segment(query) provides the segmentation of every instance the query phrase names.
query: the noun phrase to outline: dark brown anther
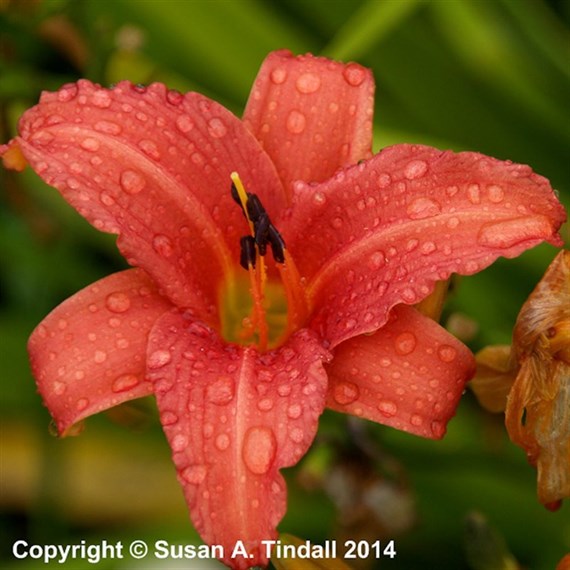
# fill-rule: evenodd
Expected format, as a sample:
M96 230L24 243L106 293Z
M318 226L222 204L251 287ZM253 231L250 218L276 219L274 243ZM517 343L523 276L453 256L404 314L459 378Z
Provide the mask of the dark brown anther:
M285 243L282 237L276 228L270 223L268 230L268 240L271 246L272 253L274 258L276 262L280 263L284 263L284 257Z
M253 237L248 235L240 238L240 264L244 269L248 270L250 266L255 268L256 260L256 252L255 241Z

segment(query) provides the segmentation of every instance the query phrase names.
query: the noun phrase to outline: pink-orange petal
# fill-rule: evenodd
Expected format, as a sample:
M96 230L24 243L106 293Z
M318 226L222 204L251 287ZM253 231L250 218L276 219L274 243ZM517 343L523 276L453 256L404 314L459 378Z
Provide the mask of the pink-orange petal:
M83 289L54 309L36 328L29 339L28 348L32 369L41 395L57 426L58 431L62 436L74 424L87 417L126 401L152 394L152 384L145 378L146 362L146 347L148 334L156 319L173 306L158 294L156 288L146 273L139 269L132 269L111 275Z
M369 157L371 152L374 81L371 71L353 62L347 65L311 55L293 56L288 50L271 53L264 61L252 89L243 117L245 122L271 157L288 192L296 179L310 182L323 181L333 174L338 168L357 163L361 159Z
M472 274L484 269L500 256L513 257L543 241L558 245L562 244L557 232L566 217L547 180L533 173L529 167L495 159L471 152L457 154L423 146L399 145L384 150L368 161L340 172L324 184L299 185L290 214L278 224L301 275L307 279L307 291L315 311L312 326L334 345L357 334L375 331L385 322L389 309L397 303L416 304L431 292L436 281L447 279L451 273Z
M475 362L472 354L464 345L434 321L422 315L412 307L398 305L391 312L390 319L384 327L374 334L355 337L339 345L335 350L333 362L326 366L329 377L329 389L326 407L368 419L427 438L440 439L445 434L447 423L454 414L465 385L475 372Z
M237 170L249 191L258 193L269 213L274 215L285 205L285 197L273 164L241 121L220 105L196 93L181 94L167 90L161 83L144 88L123 81L110 90L82 79L77 84L67 85L55 93L43 93L39 104L26 112L19 123L20 135L15 140L28 162L44 180L58 189L67 201L99 230L119 234L118 246L130 264L145 268L175 305L195 308L203 319L216 322L218 287L239 259L239 238L245 230L243 215L232 199L230 173Z
M179 481L182 485L194 525L206 543L223 545L224 562L232 567L242 569L268 562L261 541L276 539L276 527L286 510L286 487L279 470L297 462L307 450L315 435L318 418L324 408L327 382L322 362L329 357L313 333L299 330L281 349L260 355L255 349L224 343L213 330L183 314L172 312L158 322L150 336L148 358L149 376L153 382L162 424L171 447ZM237 540L242 541L252 558L230 557Z

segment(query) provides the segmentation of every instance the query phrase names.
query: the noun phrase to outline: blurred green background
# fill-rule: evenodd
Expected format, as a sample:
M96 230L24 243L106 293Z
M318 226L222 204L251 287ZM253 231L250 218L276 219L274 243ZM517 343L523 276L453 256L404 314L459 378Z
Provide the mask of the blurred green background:
M142 83L161 81L180 91L197 90L220 101L239 116L259 66L268 52L282 47L359 62L373 69L376 78L375 149L399 142L416 142L457 150L469 149L527 164L550 179L568 208L570 185L570 76L569 2L562 0L188 0L0 0L0 142L6 142L15 132L18 115L37 101L40 92L84 76L105 85L124 79ZM191 526L152 400L90 419L82 436L61 441L49 435L49 415L40 403L27 363L26 340L33 327L57 304L87 284L126 266L114 247L114 239L95 231L29 170L19 176L0 169L1 207L0 215L1 287L0 293L1 409L0 568L40 568L37 561L14 561L11 544L21 538L41 544L163 539L184 544L199 540ZM551 514L536 502L535 472L527 466L523 452L509 443L500 417L483 412L467 392L443 442L426 441L379 426L348 421L344 416L325 412L316 445L298 466L285 472L290 491L288 513L279 530L317 541L332 538L395 540L396 558L354 563L354 568L437 569L501 569L485 561L491 544L508 551L525 568L550 570L570 547L570 506ZM501 260L482 274L458 281L444 315L474 350L491 343L508 343L517 312L557 251L545 244L512 261ZM123 561L73 562L65 568L216 568L217 563L137 561L127 558ZM486 533L473 511L485 517L497 542L481 540Z

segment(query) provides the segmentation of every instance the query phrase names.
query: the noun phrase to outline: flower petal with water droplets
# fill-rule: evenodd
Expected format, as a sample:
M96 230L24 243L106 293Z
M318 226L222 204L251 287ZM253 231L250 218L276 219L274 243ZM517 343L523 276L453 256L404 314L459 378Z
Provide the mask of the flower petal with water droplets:
M29 339L28 348L32 368L41 395L57 426L59 433L63 435L75 422L126 401L152 394L152 384L145 379L147 336L156 319L173 306L158 294L155 286L145 272L139 269L132 269L111 275L83 289L54 309L36 328Z
M225 552L224 562L240 569L267 562L260 540L273 540L276 536L276 527L286 510L286 486L278 470L296 463L307 450L316 433L318 419L324 408L327 382L323 364L329 357L314 334L306 330L298 331L279 349L261 355L254 349L224 343L212 329L178 312L173 312L163 316L151 332L148 353L151 361L157 353L163 355L149 366L149 375L153 382L162 424L173 453L173 458L195 527L207 544L223 544ZM229 558L237 539L241 540L253 558Z
M559 246L561 242L557 232L566 216L547 180L533 173L529 167L500 161L473 152L453 153L417 145L397 145L384 150L366 162L338 173L325 183L306 187L296 193L290 215L279 226L302 277L307 278L307 290L315 311L312 327L334 344L363 332L371 332L382 326L391 307L398 303L415 304L430 294L436 281L447 279L451 273L472 274L485 268L500 256L513 257L545 240Z
M360 160L369 157L371 152L374 81L370 71L355 63L346 65L323 58L310 55L294 56L289 51L278 51L271 54L265 59L252 89L243 118L274 162L288 193L294 180L303 180L307 182L323 181L341 167L354 164Z
M220 282L239 260L239 239L245 228L242 214L233 201L230 192L230 173L237 170L249 190L258 193L269 213L278 211L285 205L285 197L273 164L241 121L220 105L195 92L174 98L164 85L156 83L146 88L138 88L127 82L120 82L112 89L103 89L86 80L65 86L55 93L43 93L39 104L25 112L19 124L20 135L15 141L30 164L48 184L56 187L71 205L99 230L119 234L118 246L130 264L145 268L175 305L194 308L201 318L215 323ZM2 149L13 148L13 142Z
M472 354L464 345L434 321L422 315L413 308L399 304L391 312L390 319L385 326L373 335L362 335L341 343L335 350L334 360L326 367L329 377L328 407L337 411L365 418L427 438L440 439L445 433L447 423L454 414L465 385L475 371L475 362Z

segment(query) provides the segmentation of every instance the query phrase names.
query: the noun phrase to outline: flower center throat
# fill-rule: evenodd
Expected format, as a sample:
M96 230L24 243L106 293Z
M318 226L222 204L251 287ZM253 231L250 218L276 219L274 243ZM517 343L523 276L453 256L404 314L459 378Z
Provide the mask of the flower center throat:
M234 171L231 175L231 193L234 200L241 208L249 227L249 234L240 238L240 264L248 273L248 279L240 273L226 283L221 302L222 335L228 341L257 347L260 352L280 346L294 332L302 327L308 314L307 300L301 279L291 256L287 250L283 238L275 227L257 195L247 192L238 174ZM265 258L269 245L280 279L269 278Z

